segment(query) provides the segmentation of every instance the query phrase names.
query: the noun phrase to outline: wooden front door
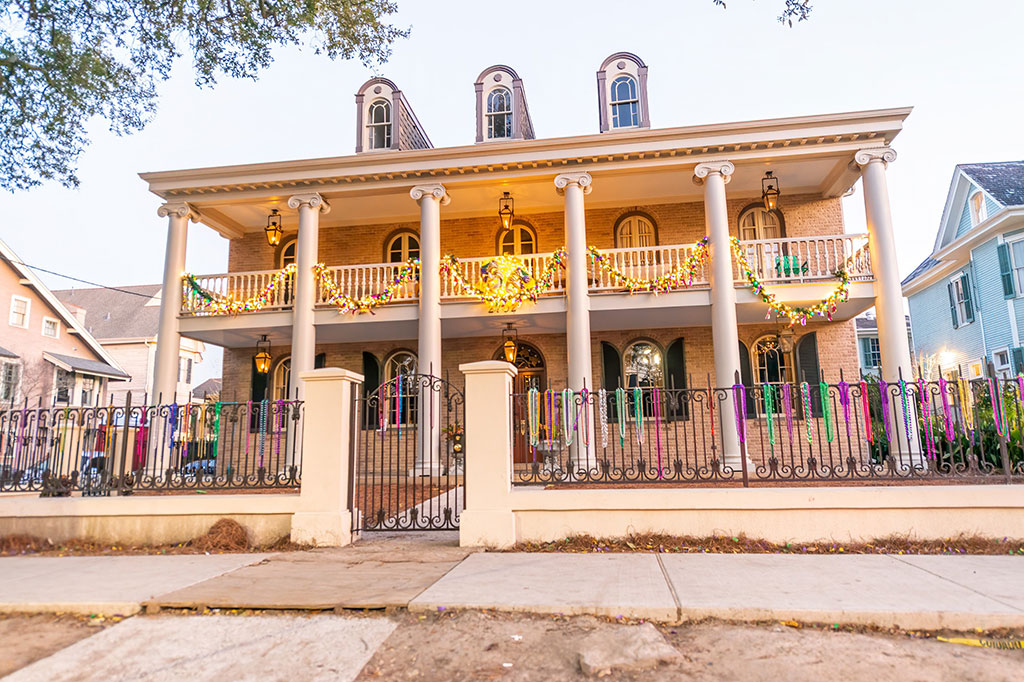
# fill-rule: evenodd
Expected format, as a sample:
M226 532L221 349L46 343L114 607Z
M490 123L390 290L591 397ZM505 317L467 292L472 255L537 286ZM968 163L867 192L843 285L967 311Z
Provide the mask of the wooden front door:
M542 395L547 388L546 372L543 358L535 347L521 342L517 346L516 363L518 373L514 380L513 391L515 397L513 401L514 463L528 463L533 461L533 452L530 446L529 415L526 401L530 389L537 389ZM500 350L495 359L505 359Z

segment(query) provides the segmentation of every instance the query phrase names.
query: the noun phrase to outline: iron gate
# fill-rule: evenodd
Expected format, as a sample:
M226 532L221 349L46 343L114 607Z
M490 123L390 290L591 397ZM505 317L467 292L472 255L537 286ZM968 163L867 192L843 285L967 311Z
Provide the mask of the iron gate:
M461 512L465 506L464 465L464 394L447 380L433 375L401 374L356 398L356 440L352 452L350 507L353 511L353 530L365 531L444 530L457 529Z

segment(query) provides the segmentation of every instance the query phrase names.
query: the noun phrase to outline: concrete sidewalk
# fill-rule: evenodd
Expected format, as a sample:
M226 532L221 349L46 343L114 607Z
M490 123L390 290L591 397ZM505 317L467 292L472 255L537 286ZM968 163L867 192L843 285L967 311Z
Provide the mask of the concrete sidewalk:
M262 555L35 558L0 558L0 611L70 611L82 613L131 614L141 607L303 609L408 607L412 612L451 609L485 609L539 613L584 614L669 621L710 617L736 621L787 620L932 629L1024 627L1024 558L1004 556L779 555L581 554L471 553L446 541L379 539L341 549Z

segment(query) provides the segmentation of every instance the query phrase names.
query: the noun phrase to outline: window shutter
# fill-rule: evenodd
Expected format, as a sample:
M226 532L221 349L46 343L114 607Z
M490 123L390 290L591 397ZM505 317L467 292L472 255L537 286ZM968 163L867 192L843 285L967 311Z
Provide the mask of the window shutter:
M961 285L964 297L964 324L969 323L974 321L974 308L972 300L970 281L968 273L966 271L961 274Z
M1015 292L1010 253L1010 248L1008 244L998 244L997 251L1004 297L1009 298L1015 296Z
M866 368L872 368L870 348L870 338L861 338L860 341L861 361L861 365Z
M949 294L949 313L953 318L953 330L960 326L960 322L957 318L956 313L956 294L953 293L953 283L949 282L946 286L946 290Z
M810 385L812 417L821 417L822 413L819 384L821 379L820 366L815 331L801 337L795 347L797 382L807 381Z
M1020 347L1014 347L1011 351L1013 373L1018 374L1024 372L1024 348Z

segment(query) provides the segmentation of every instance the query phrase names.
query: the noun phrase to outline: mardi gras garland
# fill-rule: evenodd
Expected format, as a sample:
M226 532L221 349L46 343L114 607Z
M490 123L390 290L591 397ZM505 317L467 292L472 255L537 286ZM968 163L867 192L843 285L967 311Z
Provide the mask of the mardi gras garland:
M559 267L563 268L567 253L564 247L552 254L543 271L535 278L516 256L507 254L488 260L481 268L481 283L474 284L467 280L454 255L449 255L441 259L441 274L448 277L458 295L477 299L486 304L491 312L515 312L525 301L536 302L539 297L553 286L555 273Z
M742 250L740 241L735 237L731 237L732 249L743 274L753 292L761 297L762 302L766 304L770 310L765 319L769 319L772 311L778 316L788 318L791 325L798 322L802 325L806 325L808 318L816 315L826 317L830 322L839 304L848 300L849 288L849 277L845 269L841 268L834 274L840 281L839 285L829 296L813 306L807 307L798 306L794 307L778 301L776 294L767 292L763 284L758 278Z
M339 314L372 312L374 308L388 303L392 300L402 287L418 278L420 267L420 259L411 259L400 266L399 271L385 287L382 291L358 298L353 298L343 293L330 274L327 266L321 263L316 264L313 269L325 301L338 307Z
M645 291L656 293L662 293L678 287L689 287L697 270L708 258L709 238L705 238L696 244L693 253L669 271L651 279L637 278L628 276L614 264L612 257L602 254L596 247L591 246L588 251L589 258L593 264L606 272L612 281L632 292Z
M296 264L290 264L274 275L266 286L260 291L247 298L240 299L230 295L221 295L211 292L200 285L196 277L190 274L183 275L184 284L183 291L183 297L187 306L194 311L208 312L214 314L228 314L235 315L246 312L255 312L261 310L269 304L274 295L275 291L292 278L296 270Z

